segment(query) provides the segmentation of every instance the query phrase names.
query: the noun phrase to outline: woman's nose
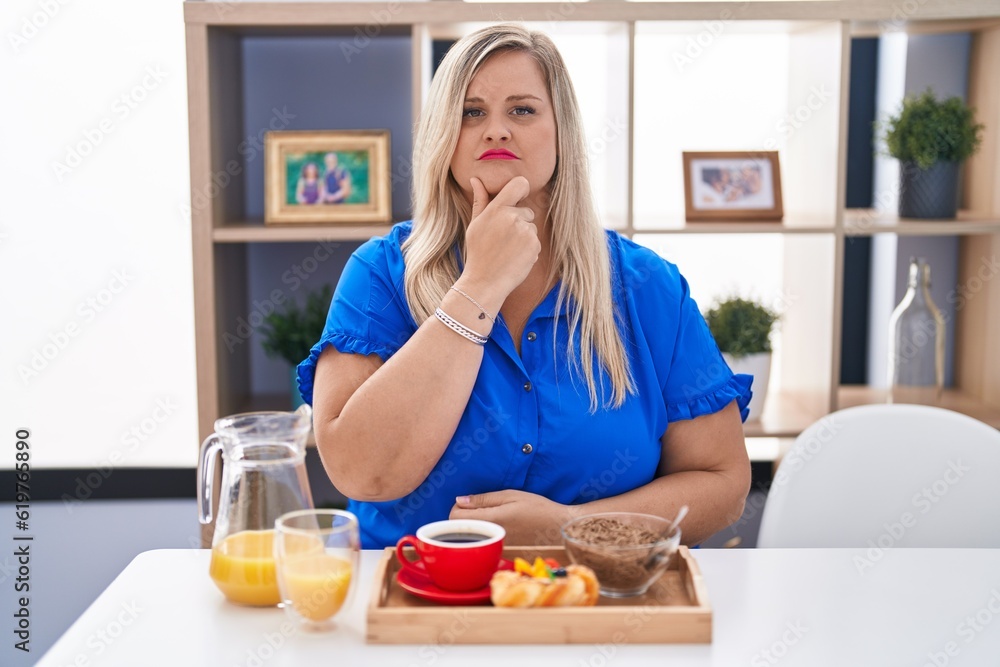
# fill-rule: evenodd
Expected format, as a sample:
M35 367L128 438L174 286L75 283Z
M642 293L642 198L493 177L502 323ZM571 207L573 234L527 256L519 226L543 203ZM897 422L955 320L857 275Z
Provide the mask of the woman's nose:
M505 118L502 116L494 116L487 122L484 134L484 139L488 141L504 142L510 138L510 131Z

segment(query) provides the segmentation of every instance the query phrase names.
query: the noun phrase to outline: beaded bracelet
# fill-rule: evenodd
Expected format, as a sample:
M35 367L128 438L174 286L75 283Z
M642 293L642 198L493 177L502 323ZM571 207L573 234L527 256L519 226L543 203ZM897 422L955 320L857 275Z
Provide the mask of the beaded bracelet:
M465 338L481 346L486 344L488 337L480 334L462 324L445 313L440 307L435 310L435 316L446 326Z
M478 319L482 319L489 318L495 325L495 316L492 315L472 297L468 294L455 286L452 286L448 289L455 291L464 297L476 306L481 312L481 313Z

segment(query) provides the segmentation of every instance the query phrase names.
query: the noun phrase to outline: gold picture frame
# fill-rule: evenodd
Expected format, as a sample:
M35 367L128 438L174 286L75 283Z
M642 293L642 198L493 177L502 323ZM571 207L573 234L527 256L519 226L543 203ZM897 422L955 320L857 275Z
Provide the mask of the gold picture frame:
M686 217L688 221L780 221L783 217L783 208L778 151L718 151L714 152L682 152Z
M332 131L282 131L268 132L265 137L265 224L383 223L391 221L390 156L390 138L388 130L336 130Z

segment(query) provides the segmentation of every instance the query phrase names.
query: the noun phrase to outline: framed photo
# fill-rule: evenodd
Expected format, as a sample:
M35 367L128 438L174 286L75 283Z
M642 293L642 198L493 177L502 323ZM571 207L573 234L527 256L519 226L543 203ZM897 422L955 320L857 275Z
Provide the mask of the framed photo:
M265 138L265 223L374 223L391 221L391 211L389 130L345 130L341 131L292 131L268 132Z
M683 152L683 162L686 218L691 221L745 220L775 221L783 219L783 212L778 155L776 151L758 152Z

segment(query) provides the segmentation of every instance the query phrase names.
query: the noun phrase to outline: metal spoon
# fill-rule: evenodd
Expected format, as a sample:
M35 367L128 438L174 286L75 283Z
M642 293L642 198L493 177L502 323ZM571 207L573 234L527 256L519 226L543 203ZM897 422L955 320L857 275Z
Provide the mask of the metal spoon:
M685 505L682 505L675 519L661 536L660 539L667 539L672 534L679 524L687 514L689 510L689 506Z
M656 547L661 541L667 539L672 535L679 524L687 514L689 510L688 505L683 505L679 510L676 517L666 530L659 536L654 544L648 557L644 564L645 569L650 569L661 556L662 550L657 550Z

